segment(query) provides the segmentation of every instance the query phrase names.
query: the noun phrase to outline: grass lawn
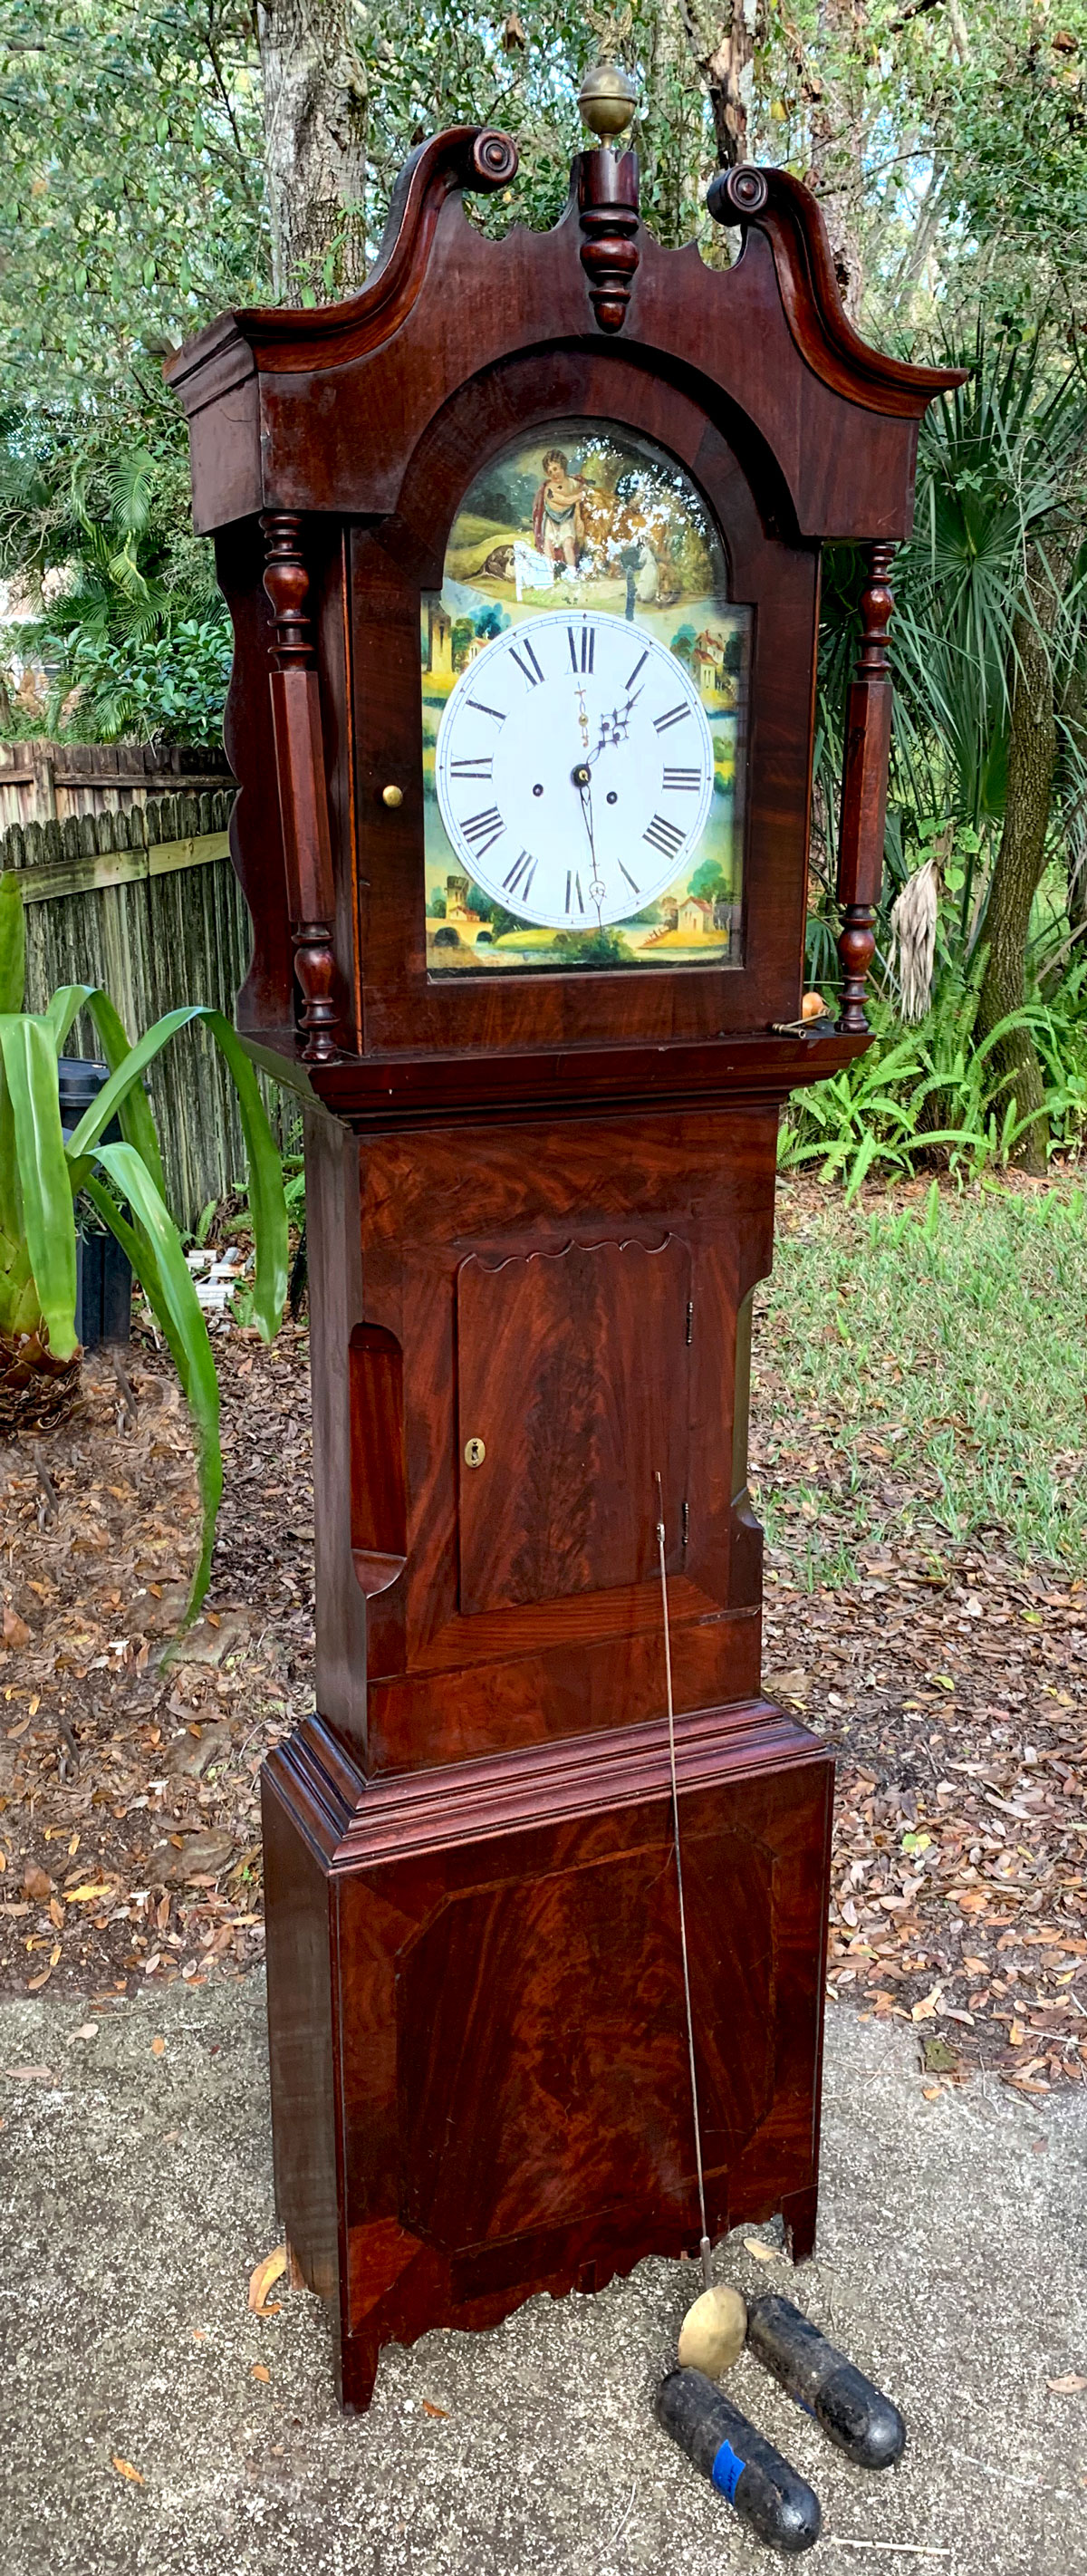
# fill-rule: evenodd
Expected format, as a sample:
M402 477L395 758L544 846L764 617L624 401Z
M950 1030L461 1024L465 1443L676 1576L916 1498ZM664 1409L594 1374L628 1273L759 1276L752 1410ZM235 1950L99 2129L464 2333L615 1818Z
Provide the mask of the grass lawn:
M770 1545L784 1547L810 1587L849 1580L856 1546L925 1538L937 1560L949 1544L1000 1539L1021 1559L1087 1572L1087 1194L1078 1182L984 1191L962 1197L922 1185L845 1210L840 1192L782 1182L775 1267L757 1311L758 1502Z
M751 1491L767 1533L763 1686L839 1746L827 1993L837 2002L912 2023L931 2089L980 2067L1029 2094L1087 2078L1087 1224L1083 1188L1061 1179L965 1196L916 1184L852 1210L810 1181L782 1185L774 1276L760 1293L753 1386Z

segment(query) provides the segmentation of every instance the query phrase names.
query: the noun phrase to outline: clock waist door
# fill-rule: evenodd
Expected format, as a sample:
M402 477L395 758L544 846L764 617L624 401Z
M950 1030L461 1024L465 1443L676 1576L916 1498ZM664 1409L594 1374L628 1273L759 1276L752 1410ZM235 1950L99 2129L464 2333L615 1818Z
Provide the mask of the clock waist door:
M367 1322L353 1337L351 1494L356 1576L366 1592L366 1769L417 1768L654 1718L665 1704L657 1523L663 1505L676 1708L742 1703L759 1690L759 1538L747 1505L744 1424L734 1422L737 1357L751 1287L767 1266L773 1174L773 1113L582 1122L557 1130L494 1128L378 1142L363 1151L363 1251Z

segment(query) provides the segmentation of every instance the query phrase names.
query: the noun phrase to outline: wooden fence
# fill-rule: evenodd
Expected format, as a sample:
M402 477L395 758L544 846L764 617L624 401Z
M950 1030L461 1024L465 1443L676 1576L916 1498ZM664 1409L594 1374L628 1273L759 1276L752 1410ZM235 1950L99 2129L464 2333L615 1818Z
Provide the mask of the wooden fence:
M77 745L29 737L21 742L0 743L0 834L12 824L67 819L108 810L129 811L133 804L167 793L213 791L232 785L224 752L176 746L160 750L148 745Z
M148 796L151 771L119 781L129 790L126 804L12 823L0 836L0 866L20 871L27 929L27 1004L40 1010L58 984L77 981L105 987L131 1036L136 1037L165 1011L190 1001L211 1004L230 1018L252 949L248 913L227 855L227 829L234 782L195 793ZM230 1080L207 1034L183 1030L150 1071L149 1081L174 1213L191 1226L206 1203L227 1193L244 1172L242 1135ZM297 1119L288 1097L261 1083L281 1142L290 1140ZM100 1052L90 1022L81 1014L69 1041L69 1052L93 1055ZM103 799L102 769L84 774L84 793Z

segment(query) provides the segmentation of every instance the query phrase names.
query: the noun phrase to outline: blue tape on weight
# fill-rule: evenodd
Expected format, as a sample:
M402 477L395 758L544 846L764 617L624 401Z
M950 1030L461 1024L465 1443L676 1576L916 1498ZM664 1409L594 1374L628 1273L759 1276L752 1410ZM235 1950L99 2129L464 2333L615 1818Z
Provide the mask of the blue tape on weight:
M746 2464L733 2451L726 2438L721 2444L714 2458L711 2470L712 2482L730 2503L734 2500L737 2486Z

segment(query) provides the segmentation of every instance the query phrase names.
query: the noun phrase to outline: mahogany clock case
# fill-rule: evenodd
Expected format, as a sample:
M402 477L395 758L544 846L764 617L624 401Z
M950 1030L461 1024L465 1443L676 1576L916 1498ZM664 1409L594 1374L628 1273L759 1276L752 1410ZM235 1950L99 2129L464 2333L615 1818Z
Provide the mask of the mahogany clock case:
M521 1123L444 1124L361 1138L319 1111L307 1121L318 1598L318 1709L264 1773L265 1854L277 2207L301 2275L336 2303L339 2386L346 2405L366 2405L382 2343L438 2326L490 2324L535 2289L593 2288L646 2253L688 2250L699 2234L673 1863L660 1590L653 1572L657 1469L662 1473L689 1929L711 2229L782 2210L798 2258L813 2243L832 1753L760 1694L761 1538L745 1489L751 1293L770 1263L776 1110L744 1101L735 1107Z
M882 855L890 701L885 646L892 544L909 529L917 420L943 381L865 350L841 312L818 208L786 174L734 171L715 184L718 212L743 226L742 256L723 272L640 231L634 155L582 154L559 227L489 238L465 220L461 191L508 186L517 156L505 137L462 128L420 148L402 177L378 269L347 306L226 316L171 364L190 421L198 527L213 531L237 640L226 740L240 785L230 844L255 931L237 1018L255 1055L305 1092L314 1423L318 1712L270 1760L264 1778L270 2032L277 2203L299 2273L335 2302L341 2397L366 2405L382 2342L446 2324L487 2325L535 2289L591 2288L646 2253L689 2249L699 2232L672 1847L660 1597L653 1571L657 1473L663 1494L709 2226L783 2211L798 2256L814 2238L832 1755L760 1693L761 1538L746 1492L750 1298L771 1264L777 1110L790 1088L836 1069L867 1043L863 996ZM515 438L573 418L620 425L674 458L705 498L752 629L740 963L624 972L427 976L419 600L441 584L447 534L475 474ZM799 1028L820 546L833 536L870 546L858 667L849 700L839 876L845 985L839 1029L815 1037Z

